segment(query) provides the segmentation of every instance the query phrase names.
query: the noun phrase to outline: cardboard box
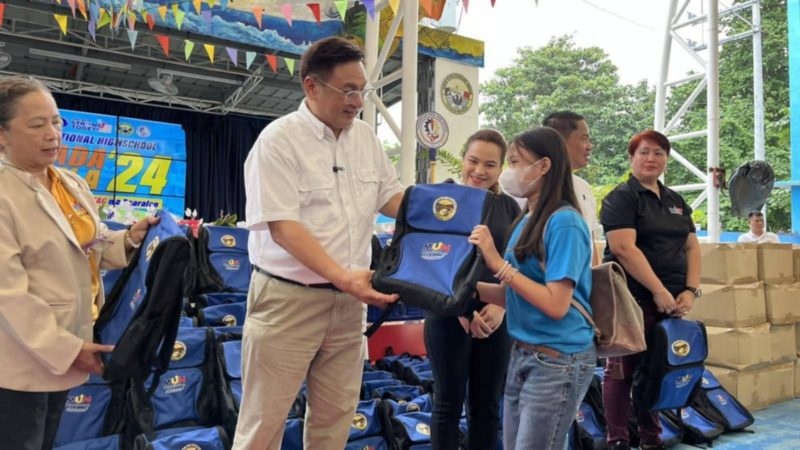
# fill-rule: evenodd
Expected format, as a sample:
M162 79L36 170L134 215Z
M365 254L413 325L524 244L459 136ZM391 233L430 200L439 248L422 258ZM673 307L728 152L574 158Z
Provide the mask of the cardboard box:
M793 245L794 272L795 280L800 282L800 245Z
M695 302L692 308L686 316L687 319L699 320L710 326L733 328L752 326L758 325L766 322L766 304L762 282L753 283L732 285L702 284L703 296Z
M700 243L702 259L701 266L701 282L715 284L750 283L758 280L758 262L756 244L732 244L710 243Z
M758 244L757 248L758 262L758 275L760 280L776 283L791 282L794 280L794 259L792 246L789 244L771 244Z
M785 364L773 365L766 369L769 381L769 403L773 404L793 399L795 390L795 370L796 362L783 363Z
M741 372L729 369L712 366L706 366L720 382L724 388L728 391L747 408L752 411L763 409L769 406L769 386L770 380L764 373L765 369L750 370Z
M800 397L800 359L799 359L795 361L795 397Z
M796 361L795 323L789 325L771 325L770 330L771 356L773 365L778 364Z
M800 283L792 283L788 284L765 284L766 315L769 322L773 324L784 324L800 322Z
M742 371L749 369L768 366L772 363L770 337L770 325L765 323L754 327L738 328L729 328L707 327L708 344L709 350L706 362L711 365Z

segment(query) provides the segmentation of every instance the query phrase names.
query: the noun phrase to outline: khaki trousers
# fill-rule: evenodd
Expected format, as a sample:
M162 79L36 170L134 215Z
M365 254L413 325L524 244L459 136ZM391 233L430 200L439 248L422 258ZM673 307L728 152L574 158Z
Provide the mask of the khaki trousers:
M332 290L303 287L275 279L254 271L249 291L242 347L242 370L243 394L233 446L233 450L280 450L287 414L304 380L307 384L307 406L304 425L304 448L316 450L341 450L345 446L359 397L366 341L362 334L365 327L366 306L351 295Z

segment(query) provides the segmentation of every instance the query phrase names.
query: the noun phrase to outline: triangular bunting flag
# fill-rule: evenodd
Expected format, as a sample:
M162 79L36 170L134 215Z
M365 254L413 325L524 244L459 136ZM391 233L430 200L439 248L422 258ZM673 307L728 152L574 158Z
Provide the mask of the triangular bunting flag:
M294 69L294 65L295 61L293 59L285 58L284 57L284 61L291 76L292 74L293 76Z
M445 0L420 0L420 4L425 12L427 17L437 21L440 20L445 6Z
M469 0L462 0L462 1L464 8L464 12L467 13L468 11Z
M281 6L281 10L290 27L292 26L292 5L290 4L284 4L282 5Z
M202 1L200 0L192 0L192 5L194 6L195 10L198 15L201 14L201 9Z
M230 59L233 63L235 67L238 67L238 51L236 48L226 47L226 51Z
M203 44L205 50L208 56L211 63L213 64L214 60L215 46L212 44Z
M252 8L252 11L254 15L259 28L260 30L262 27L263 8L257 6Z
M127 30L127 34L129 41L131 45L131 49L134 50L135 48L136 41L138 36L138 31L132 30Z
M155 21L153 16L148 13L146 13L146 17L145 17L148 27L151 31L154 29Z
M173 13L173 15L177 16L177 12L179 11L179 4L177 3L173 4L172 3L171 9Z
M165 55L165 56L169 57L170 43L169 37L166 35L160 34L156 34L156 39L158 40Z
M401 0L389 0L389 4L392 11L394 15L397 15L399 6L399 1Z
M62 15L54 14L54 17L59 26L61 30L63 35L66 35L68 19L68 16L64 15Z
M338 11L341 20L344 22L348 4L348 0L336 0L334 3Z
M212 16L212 12L209 10L202 10L202 15L205 21L207 27L210 27L211 25Z
M491 0L491 6L494 7L495 5L495 0Z
M75 18L76 16L76 0L68 0L68 3L70 7L72 13L72 17Z
M307 5L312 12L316 20L317 24L320 24L321 19L320 12L320 4L318 3L308 3Z
M251 51L247 51L246 53L245 51L246 61L246 68L248 71L250 67L254 61L254 60L256 56L256 52Z
M227 7L228 0L220 0L220 3L221 9L226 9Z
M213 8L216 2L215 0L207 0L207 3L210 9Z
M97 3L95 2L96 3L91 3L89 7L89 16L90 20L94 20L96 22L100 17L100 9Z
M375 20L375 4L374 0L364 0L363 3L366 9L371 20Z
M266 59L270 66L273 72L276 73L277 71L277 59L276 55L265 55Z
M133 30L135 29L136 17L135 13L129 12L128 15L128 28L129 30Z
M100 8L100 17L98 20L97 25L97 29L99 29L106 25L110 24L111 22L111 18L104 8Z
M190 58L192 52L195 45L192 41L191 41L187 39L183 42L185 43L184 52L186 61L188 62Z
M162 5L158 7L157 10L162 21L166 21L167 7L167 5Z
M4 11L5 7L5 3L0 3L0 28L2 28L3 24Z
M120 12L115 18L113 24L114 29L117 29L121 23L121 22L123 18L126 14L127 8L128 7L124 6Z
M81 13L84 18L84 19L88 19L87 10L85 4L82 0L76 0L77 5L78 9Z
M92 39L92 41L96 42L96 23L97 23L95 19L91 19L88 23L88 30L90 35Z
M180 32L186 13L185 12L179 9L175 8L175 20L177 28Z

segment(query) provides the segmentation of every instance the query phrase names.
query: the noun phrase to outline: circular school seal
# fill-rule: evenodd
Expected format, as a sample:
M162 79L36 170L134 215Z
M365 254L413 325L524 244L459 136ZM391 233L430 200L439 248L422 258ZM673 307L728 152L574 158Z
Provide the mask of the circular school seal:
M455 216L457 209L457 203L454 198L443 196L434 200L433 207L433 213L435 218L442 221L447 221L451 219Z
M429 425L428 425L424 423L418 423L415 428L416 428L416 431L423 435L428 436L429 436L431 432L430 429Z
M186 345L180 341L175 341L171 358L172 361L179 361L185 356L187 349Z
M363 431L367 428L368 422L366 416L360 413L355 413L352 423L352 427L359 431Z
M234 236L229 234L224 234L220 239L221 242L223 246L228 247L235 247L236 245L236 240Z
M446 142L449 136L449 131L448 126L443 116L435 112L426 112L419 116L416 123L416 132L419 143L424 147L428 149L437 149L443 146Z
M235 316L231 314L227 314L229 315L225 315L222 319L222 323L226 326L235 326L237 325L237 321Z
M191 443L182 447L181 450L202 450L202 449L199 445L192 443Z
M687 341L681 340L674 341L671 346L671 349L674 354L679 357L684 357L688 355L690 351L690 345Z
M470 109L473 103L474 93L471 85L468 79L463 75L459 73L453 73L446 76L443 80L440 89L443 104L451 112L455 114L464 114Z

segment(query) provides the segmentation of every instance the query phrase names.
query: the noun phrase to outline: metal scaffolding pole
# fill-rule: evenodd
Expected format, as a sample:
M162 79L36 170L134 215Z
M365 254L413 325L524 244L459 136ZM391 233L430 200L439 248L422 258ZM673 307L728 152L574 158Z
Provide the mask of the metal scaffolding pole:
M417 115L417 101L418 27L417 18L419 7L419 0L406 0L401 3L404 12L402 50L403 80L401 89L402 109L401 132L400 180L405 185L412 185L415 180L416 141L415 126Z
M710 169L719 167L719 132L720 114L719 91L719 25L718 0L706 0L706 7L708 18L706 23L707 49L707 166ZM719 199L719 187L715 184L716 176L711 176L706 180L708 231L708 238L710 242L718 242L720 234Z

